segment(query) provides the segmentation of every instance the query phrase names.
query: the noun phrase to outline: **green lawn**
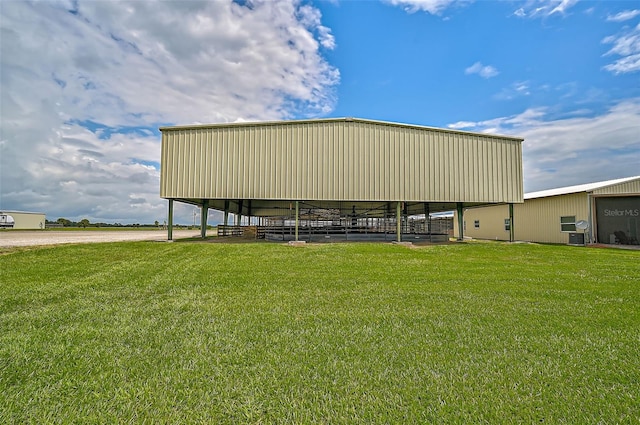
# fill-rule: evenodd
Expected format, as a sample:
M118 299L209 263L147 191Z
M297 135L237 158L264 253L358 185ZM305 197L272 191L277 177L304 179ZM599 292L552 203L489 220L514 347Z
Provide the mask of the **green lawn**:
M242 244L139 242L73 245L15 250L0 256L0 423L347 423L639 423L640 407L640 251L502 243L469 243L410 248L388 244L325 244L300 247L263 243Z

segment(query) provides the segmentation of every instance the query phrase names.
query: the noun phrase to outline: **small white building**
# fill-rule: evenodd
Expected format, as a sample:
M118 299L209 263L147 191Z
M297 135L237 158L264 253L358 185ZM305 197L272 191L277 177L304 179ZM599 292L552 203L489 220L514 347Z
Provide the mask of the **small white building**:
M44 229L45 227L45 213L35 212L14 211L6 210L0 210L0 229Z
M591 243L640 245L640 176L625 178L547 190L524 194L524 204L513 204L513 223L509 219L509 205L491 206L465 209L463 215L464 235L477 239L512 240L551 243L576 244Z

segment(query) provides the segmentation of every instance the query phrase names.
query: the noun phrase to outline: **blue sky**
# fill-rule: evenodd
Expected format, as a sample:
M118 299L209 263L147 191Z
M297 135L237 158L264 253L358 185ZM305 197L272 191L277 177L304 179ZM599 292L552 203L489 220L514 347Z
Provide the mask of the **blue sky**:
M523 137L524 183L526 192L640 174L640 4L636 1L594 1L562 0L501 1L399 0L375 1L172 1L74 1L34 2L0 1L0 97L0 209L44 211L49 219L64 218L127 223L164 221L167 211L166 201L159 198L160 125L348 116ZM178 222L191 223L193 206L178 206Z
M606 19L635 5L631 2L577 3L564 13L528 18L515 15L526 4L502 1L482 1L448 8L435 15L419 11L408 13L401 7L391 7L383 2L353 2L320 3L324 24L332 28L338 47L326 55L329 61L340 70L341 82L337 89L338 99L333 115L342 116L358 111L370 118L421 123L445 127L455 121L480 121L513 114L535 107L551 107L548 119L559 118L583 109L582 115L603 113L613 101L623 98L640 96L639 72L616 74L602 69L614 60L615 56L605 56L612 46L601 41L638 21L638 17L622 23Z

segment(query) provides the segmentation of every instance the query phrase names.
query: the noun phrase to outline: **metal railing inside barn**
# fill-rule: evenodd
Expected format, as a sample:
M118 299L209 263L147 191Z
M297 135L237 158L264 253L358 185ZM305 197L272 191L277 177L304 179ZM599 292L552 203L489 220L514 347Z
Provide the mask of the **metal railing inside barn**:
M391 241L396 240L397 222L395 217L371 217L352 215L339 217L333 212L304 211L300 215L298 222L298 239L311 242L330 241ZM258 219L258 224L254 226L240 226L218 225L216 234L220 237L242 237L252 236L256 238L277 241L289 241L295 239L295 219L289 216L263 217ZM401 224L401 230L404 241L419 240L433 242L444 242L453 236L453 217L433 217L418 216L416 217L403 217Z

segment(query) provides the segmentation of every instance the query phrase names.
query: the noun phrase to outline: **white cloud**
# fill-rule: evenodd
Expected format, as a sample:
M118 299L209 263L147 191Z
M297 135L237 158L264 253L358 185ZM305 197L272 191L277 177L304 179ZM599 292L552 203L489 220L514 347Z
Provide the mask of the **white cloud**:
M557 6L553 7L553 8L549 14L550 15L557 13L564 14L570 8L578 2L578 0L561 0Z
M611 44L614 46L604 56L616 55L621 57L612 63L605 66L604 69L617 74L627 73L640 71L640 23L632 28L623 30L616 35L606 37L601 42L605 44Z
M611 22L621 22L629 20L634 18L639 15L640 15L640 10L634 9L636 10L629 10L623 11L617 14L612 16L608 16L606 20Z
M456 3L454 0L384 0L393 5L402 7L409 13L414 13L419 11L423 11L435 15L439 15L447 8Z
M640 71L640 54L635 54L619 59L613 63L605 66L605 69L612 72L616 74L635 72Z
M187 1L183 2L4 2L0 12L1 49L0 204L1 208L44 211L53 219L60 217L125 222L152 222L166 215L166 202L159 199L158 170L152 165L159 161L160 147L157 125L289 118L293 116L314 116L327 113L333 109L339 72L322 58L322 50L336 47L330 29L322 25L319 10L294 0L254 1L247 8L232 2Z
M472 128L476 127L477 122L465 121L459 121L455 123L453 123L448 125L448 128L460 130Z
M321 22L321 14L319 10L308 5L300 7L298 14L301 23L308 28L315 29L317 32L319 40L322 46L328 49L333 49L336 47L335 40L329 28L322 25Z
M529 96L531 93L528 81L520 81L512 83L508 88L503 88L500 92L493 96L495 99L502 100L509 100L513 99L517 97L525 96Z
M533 18L542 18L558 14L562 15L566 14L569 9L579 2L577 0L527 0L524 6L517 9L513 14L522 18L526 17Z
M472 74L477 74L486 79L494 77L499 74L498 70L494 67L489 65L485 66L481 62L477 62L465 69L465 74L469 75Z
M525 82L517 82L512 85L513 89L518 93L524 95L528 95L530 94L528 82L524 81Z
M637 175L640 165L640 99L631 99L619 103L599 115L587 117L581 115L586 111L574 111L574 116L567 118L551 118L547 108L536 108L528 109L521 114L478 122L461 122L450 124L450 128L501 134L515 135L524 138L523 152L525 187L525 191L531 191L620 177Z

